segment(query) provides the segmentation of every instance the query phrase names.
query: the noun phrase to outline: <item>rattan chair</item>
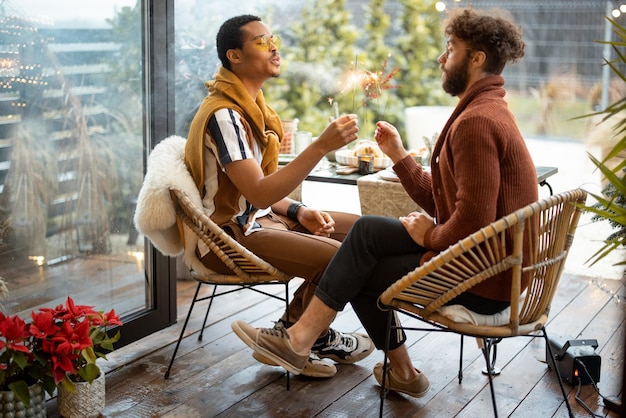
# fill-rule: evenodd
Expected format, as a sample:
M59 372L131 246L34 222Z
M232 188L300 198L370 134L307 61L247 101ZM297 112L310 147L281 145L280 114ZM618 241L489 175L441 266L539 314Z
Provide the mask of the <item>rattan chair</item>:
M455 332L461 335L461 354L458 379L461 384L462 370L463 336L477 337L487 365L486 372L490 386L494 415L498 416L493 381L494 368L491 350L500 339L518 336L543 337L550 356L554 357L545 328L551 305L577 225L581 212L580 205L585 202L587 192L578 189L548 197L518 210L494 222L462 240L398 280L382 293L379 300L381 306L389 308L388 339L392 329L391 322L393 312L400 312L429 324L426 328L407 327L402 329ZM457 296L495 275L503 272L509 272L512 282L510 315L498 325L479 325L477 321L457 322L458 318L446 316L442 313L444 305ZM389 369L386 346L380 406L380 413L382 417ZM522 259L524 243L529 241L534 251L531 262L523 266ZM559 372L554 368L570 416L574 416ZM523 271L531 275L526 292L521 292L521 278ZM512 245L507 245L507 236L511 239Z
M235 240L214 222L182 191L171 189L170 193L178 219L188 226L233 273L229 275L214 273L206 275L192 270L191 277L197 281L197 287L186 318L165 375L165 379L169 378L170 372L193 309L196 302L210 300L199 335L198 340L202 339L207 320L214 298L225 295L244 289L248 289L285 302L287 311L289 303L288 283L293 277L279 270L272 265L258 257ZM284 285L286 294L283 298L256 288L261 285ZM211 295L199 297L200 290L203 285L213 285ZM236 287L218 293L217 288L224 285ZM289 376L287 372L287 388L289 388Z

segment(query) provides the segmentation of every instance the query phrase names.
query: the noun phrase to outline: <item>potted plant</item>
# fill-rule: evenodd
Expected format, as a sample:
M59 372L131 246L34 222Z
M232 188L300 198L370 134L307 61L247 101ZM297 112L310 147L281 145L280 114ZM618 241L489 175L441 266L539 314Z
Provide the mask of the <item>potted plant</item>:
M25 416L45 416L45 399L43 390L52 396L56 387L50 353L44 349L44 345L36 326L31 330L31 325L42 322L43 317L36 313L32 313L32 323L27 323L17 315L11 316L7 315L1 310L0 315L0 391L7 393L0 398L0 409L4 412L12 409L25 411ZM0 277L0 299L7 298L8 292L5 281ZM36 395L35 402L31 402L33 395Z
M28 322L16 315L11 316L0 312L0 390L10 391L26 408L30 408L33 385L42 387L51 397L57 387L71 391L75 389L77 382L93 382L96 377L103 374L96 363L96 358L105 358L105 353L113 350L113 345L120 337L119 331L112 337L108 336L107 329L111 326L122 325L114 310L107 313L94 311L90 306L75 305L70 296L65 304L53 308L41 308L31 313L31 318ZM0 299L8 294L5 282L0 277ZM42 395L43 411L45 417L45 400Z
M114 350L113 344L119 340L120 336L119 330L111 337L107 332L110 327L123 325L114 310L107 312L95 311L91 306L75 305L72 299L68 297L66 305L60 305L53 309L41 309L51 314L53 323L57 324L65 335L72 335L72 338L58 345L58 351L60 355L58 362L52 361L59 367L52 367L60 374L54 376L59 389L57 402L59 407L59 412L66 417L97 417L103 409L105 401L105 389L104 374L97 364L97 359L106 359L106 354Z

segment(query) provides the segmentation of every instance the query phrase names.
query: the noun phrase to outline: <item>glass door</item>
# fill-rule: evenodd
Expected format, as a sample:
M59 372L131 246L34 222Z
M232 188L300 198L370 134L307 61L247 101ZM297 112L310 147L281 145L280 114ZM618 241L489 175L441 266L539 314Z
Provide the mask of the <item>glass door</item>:
M6 282L9 294L2 304L6 313L28 317L31 310L64 303L70 295L76 304L95 306L99 310L115 309L125 323L120 346L175 322L175 290L170 279L174 269L170 261L154 252L135 231L133 220L136 198L143 179L146 157L156 138L164 136L167 130L167 75L162 72L155 77L155 62L167 63L167 19L165 5L148 7L136 0L106 0L95 2L76 0L11 0L0 3L0 275ZM153 58L153 48L160 48L160 58Z

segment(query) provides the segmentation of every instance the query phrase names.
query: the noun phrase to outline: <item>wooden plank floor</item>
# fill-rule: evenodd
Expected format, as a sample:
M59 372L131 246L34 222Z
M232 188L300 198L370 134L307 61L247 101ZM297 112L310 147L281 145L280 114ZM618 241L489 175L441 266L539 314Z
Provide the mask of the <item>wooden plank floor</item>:
M195 282L178 281L179 320L177 324L114 352L102 365L108 372L106 377L107 395L104 417L368 417L379 415L379 389L372 375L372 367L383 358L380 350L355 365L338 365L338 374L332 379L312 379L292 375L288 392L285 386L286 380L282 369L261 364L252 359L251 352L231 331L230 324L234 319L242 319L259 326L270 326L281 314L282 305L276 300L248 291L239 292L216 300L202 342L197 337L206 304L197 305L168 381L163 377L195 288ZM409 336L409 351L416 365L426 373L433 387L425 398L415 399L390 392L385 403L384 417L487 417L493 415L487 378L481 374L484 361L473 339L466 339L463 368L464 378L462 384L458 384L459 337L451 334L431 332L411 332ZM604 280L601 287L587 277L565 274L554 302L548 332L553 338L591 338L599 340L598 351L602 359L601 379L597 386L603 396L621 396L624 361L625 280ZM503 341L498 347L497 366L503 370L495 379L499 416L528 417L565 417L567 413L554 373L546 367L543 340L520 337ZM579 397L597 414L611 418L619 415L603 408L601 399L591 384L582 387ZM363 330L353 312L348 308L339 314L333 326L344 331ZM577 417L591 416L575 399L577 388L566 384L570 402ZM50 417L58 416L56 402L53 398L48 403ZM298 282L292 282L291 291L297 287ZM271 290L280 293L279 286Z

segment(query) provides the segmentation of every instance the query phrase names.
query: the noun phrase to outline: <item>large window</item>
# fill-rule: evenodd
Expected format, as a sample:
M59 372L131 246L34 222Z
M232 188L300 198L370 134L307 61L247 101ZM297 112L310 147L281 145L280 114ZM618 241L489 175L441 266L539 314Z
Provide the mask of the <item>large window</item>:
M156 90L167 91L166 76L154 81L149 51L158 43L165 44L167 25L150 32L153 20L142 21L142 3L135 0L80 1L8 0L0 6L0 274L7 282L10 297L2 303L7 312L27 316L32 309L64 303L69 295L77 304L90 305L103 310L115 309L127 322L152 314L159 308L169 311L169 303L158 303L158 273L166 291L170 269L137 234L133 224L135 202L143 177L146 152L152 145L154 136L166 134L150 122L155 107L149 100L160 95L147 94ZM158 272L154 267L160 261L165 267ZM158 18L166 22L165 7ZM168 315L162 323L172 322ZM125 340L133 337L123 332Z

